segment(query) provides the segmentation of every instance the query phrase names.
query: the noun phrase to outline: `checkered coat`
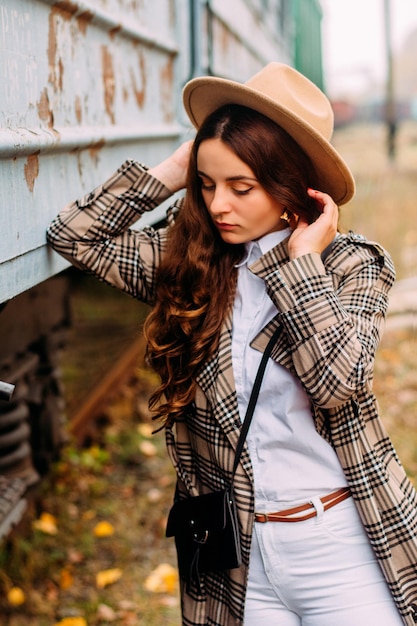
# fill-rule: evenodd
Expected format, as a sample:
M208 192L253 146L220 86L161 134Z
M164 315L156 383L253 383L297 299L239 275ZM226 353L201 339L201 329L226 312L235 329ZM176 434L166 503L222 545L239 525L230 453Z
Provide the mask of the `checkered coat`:
M394 280L394 271L389 257L379 246L353 234L338 236L323 262L319 255L307 255L289 262L286 242L281 243L251 266L251 270L265 281L267 290L279 313L252 343L262 351L275 327L280 324L283 330L271 356L298 377L310 398L317 431L334 447L344 471L365 528L405 624L410 626L417 621L417 541L417 498L378 416L377 404L372 392L373 363L387 307L387 294ZM48 228L48 240L56 250L82 269L150 304L154 299L155 274L166 245L166 229L130 229L143 212L151 210L170 195L167 189L147 173L144 167L128 160L106 183L62 211ZM239 417L231 361L231 317L224 322L218 351L201 369L198 375L194 411L166 433L168 451L178 476L179 491L184 498L220 489L228 484L241 423ZM242 624L254 509L253 476L249 453L245 448L235 479L235 491L238 505L243 556L243 566L230 572L205 575L201 595L196 589L182 590L183 625L238 626Z

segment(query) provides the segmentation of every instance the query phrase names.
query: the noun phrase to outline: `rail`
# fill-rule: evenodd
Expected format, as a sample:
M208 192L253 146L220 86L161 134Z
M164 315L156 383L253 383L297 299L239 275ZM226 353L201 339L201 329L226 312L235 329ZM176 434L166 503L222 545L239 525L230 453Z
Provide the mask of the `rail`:
M123 383L129 376L145 354L145 342L143 337L139 336L131 345L129 349L123 353L100 382L91 392L70 420L69 429L70 433L79 444L83 443L87 437L93 438L96 433L96 420L101 415L104 408L108 402L118 391Z

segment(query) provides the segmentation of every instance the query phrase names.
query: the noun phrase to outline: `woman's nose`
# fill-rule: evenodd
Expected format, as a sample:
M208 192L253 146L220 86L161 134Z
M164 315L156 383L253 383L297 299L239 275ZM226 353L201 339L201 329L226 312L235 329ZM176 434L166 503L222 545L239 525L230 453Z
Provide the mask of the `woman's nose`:
M210 212L215 215L226 213L230 210L230 203L228 199L227 192L223 191L218 188L216 188L215 192L214 192L210 206Z

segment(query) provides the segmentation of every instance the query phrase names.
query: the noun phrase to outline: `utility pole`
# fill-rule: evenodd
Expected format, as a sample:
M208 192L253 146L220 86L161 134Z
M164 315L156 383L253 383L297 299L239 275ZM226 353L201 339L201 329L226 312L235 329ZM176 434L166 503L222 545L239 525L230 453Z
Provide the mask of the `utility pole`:
M387 68L386 79L385 119L387 130L387 153L390 161L394 161L396 154L396 141L397 125L395 105L393 66L391 35L391 0L384 0L385 43Z

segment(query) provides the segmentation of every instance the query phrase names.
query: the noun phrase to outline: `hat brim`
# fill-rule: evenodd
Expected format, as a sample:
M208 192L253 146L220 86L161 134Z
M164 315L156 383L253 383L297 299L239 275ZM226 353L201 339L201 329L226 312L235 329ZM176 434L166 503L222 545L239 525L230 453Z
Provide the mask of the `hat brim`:
M355 192L355 184L353 176L347 165L331 144L313 128L287 108L282 106L274 100L242 84L215 77L203 77L192 79L183 89L183 101L185 109L193 125L198 129L207 117L216 110L226 104L236 104L251 108L261 113L279 125L292 137L311 159L317 173L320 191L328 193L338 205L346 204L353 196Z

